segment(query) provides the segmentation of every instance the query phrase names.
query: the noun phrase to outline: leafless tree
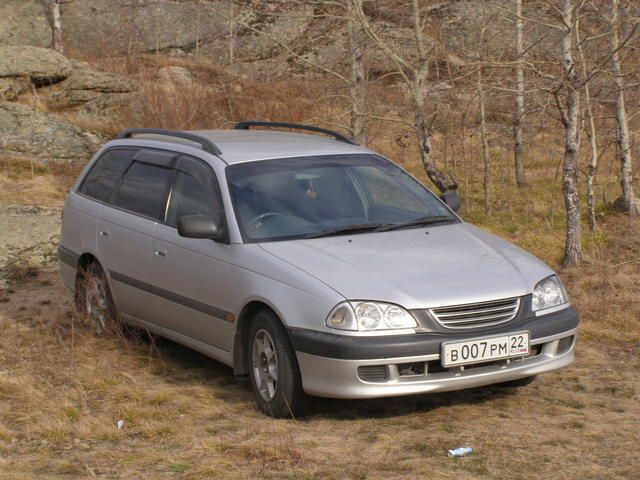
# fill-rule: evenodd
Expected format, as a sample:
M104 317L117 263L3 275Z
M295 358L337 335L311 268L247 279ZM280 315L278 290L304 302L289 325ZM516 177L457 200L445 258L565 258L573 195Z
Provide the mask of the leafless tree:
M491 18L487 16L487 8L485 0L481 0L481 14L478 14L474 22L474 26L475 34L473 39L475 46L476 76L476 91L478 99L479 109L480 139L481 140L483 164L483 177L484 209L486 214L491 214L491 158L488 137L486 114L486 94L484 72L485 55L486 45L486 34Z
M584 109L586 117L588 139L589 137L590 155L586 172L587 206L590 230L594 232L597 228L597 224L595 212L595 204L594 183L597 170L599 157L597 141L598 137L595 123L590 83L585 81L584 88ZM580 33L580 24L579 19L576 19L575 36L582 69L582 74L583 78L588 78L588 70L586 57L584 51L583 42Z
M228 39L228 61L229 65L233 65L234 61L235 35L235 15L234 0L229 0L228 25L229 30Z
M563 266L565 268L576 266L582 262L582 247L581 234L580 201L578 187L578 162L580 150L580 90L582 86L575 60L575 47L574 42L579 8L583 0L562 0L562 40L561 44L563 80L555 93L556 102L565 131L564 150L562 169L562 184L565 207L567 216L566 221L566 233Z
M348 89L350 102L350 125L351 135L358 144L367 145L366 129L367 125L366 85L367 83L365 65L365 59L360 22L354 20L351 2L334 2L330 0L318 0L313 3L318 8L330 7L338 9L340 13L329 15L335 21L346 22L349 39L350 72L344 72L339 68L327 65L313 59L279 38L243 19L234 9L234 4L231 0L228 14L218 12L229 22L229 60L231 64L234 60L235 30L239 27L258 36L276 45L297 62L311 69L334 77ZM204 2L204 7L211 7ZM254 8L250 5L245 8Z
M371 24L363 8L363 0L352 0L355 14L359 20L363 30L371 42L393 62L406 87L411 99L413 109L414 127L418 143L422 163L428 177L441 192L456 189L458 185L451 177L447 177L436 165L432 155L433 117L428 119L425 109L425 100L429 95L428 77L429 73L430 55L434 49L428 49L423 31L424 27L418 0L411 0L413 39L417 56L415 61L406 58L381 36L376 31Z
M350 100L352 104L351 126L352 136L356 142L363 145L367 145L366 116L366 74L364 58L364 50L363 33L359 25L356 21L352 3L348 3L347 7L348 15L348 30L350 57L351 77L349 85Z
M524 54L522 0L514 0L515 6L515 75L515 101L514 124L513 134L514 142L514 154L516 183L518 187L526 186L526 180L524 168L523 151L523 124L525 112L524 101L525 92L524 73Z
M620 36L620 20L619 16L620 0L611 0L611 42L612 52L611 59L612 73L615 85L616 99L617 140L620 159L620 180L622 192L622 196L616 200L616 204L623 210L629 212L630 216L635 217L640 216L640 200L635 197L632 182L632 158L628 120L625 102L625 82L621 64L619 52L622 47Z
M47 8L47 15L50 22L52 33L52 39L51 48L62 54L64 53L64 49L62 33L62 25L61 10L60 6L63 0L43 0L46 8Z

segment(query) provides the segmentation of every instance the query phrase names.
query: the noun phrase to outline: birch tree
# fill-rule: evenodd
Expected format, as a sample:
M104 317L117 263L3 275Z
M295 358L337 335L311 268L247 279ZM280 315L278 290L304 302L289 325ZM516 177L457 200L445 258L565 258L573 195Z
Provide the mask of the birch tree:
M622 70L619 52L622 46L620 39L620 21L619 16L620 0L611 0L611 44L612 50L611 61L612 73L615 85L616 99L616 112L617 134L618 152L620 156L620 181L622 193L621 197L616 200L616 205L633 217L640 217L640 200L635 197L632 182L632 156L628 120L625 102L625 82Z
M428 177L441 192L457 189L457 184L450 176L448 177L436 166L432 153L433 119L428 118L425 111L425 101L429 93L428 79L430 58L423 31L424 27L420 12L419 0L412 0L411 4L413 37L416 53L416 60L412 61L400 53L373 28L363 9L363 0L352 0L354 10L364 32L372 43L393 62L409 94L412 103L414 127L422 163Z
M589 81L584 83L584 106L590 149L590 155L587 167L586 174L587 207L590 231L594 232L597 228L597 223L595 213L595 204L594 183L598 165L599 155L598 150L597 131L594 117L591 90ZM575 37L582 67L582 75L585 80L588 76L587 61L584 52L583 42L580 35L580 23L578 18L575 28Z
M487 47L486 42L486 30L491 19L487 15L486 4L485 0L482 0L481 4L482 10L482 14L477 16L475 23L475 33L474 37L475 49L476 73L476 91L478 99L480 131L480 137L482 149L483 167L483 182L484 206L485 214L491 214L491 161L486 118L486 94L484 72L485 55Z
M524 75L524 56L522 0L514 0L516 21L515 30L515 105L513 134L514 148L515 176L517 186L521 187L526 185L526 180L524 168L523 151L523 124L525 112L524 101L525 90Z
M47 9L47 15L50 21L52 32L52 39L51 48L64 55L64 49L62 33L62 24L61 11L60 7L62 0L43 0Z
M366 74L364 58L364 48L363 35L358 23L356 23L354 12L353 4L349 3L347 6L348 17L347 18L351 76L349 86L349 95L352 106L351 125L352 136L357 143L363 145L367 145L366 118Z
M555 93L556 102L560 113L565 132L564 139L564 152L562 166L562 185L566 214L566 232L563 267L567 268L579 265L582 260L580 201L578 189L578 161L580 150L580 90L581 86L578 71L575 64L574 51L574 39L578 14L578 4L572 0L563 0L562 7L562 36L561 47L563 78L563 82ZM565 91L562 99L561 91Z

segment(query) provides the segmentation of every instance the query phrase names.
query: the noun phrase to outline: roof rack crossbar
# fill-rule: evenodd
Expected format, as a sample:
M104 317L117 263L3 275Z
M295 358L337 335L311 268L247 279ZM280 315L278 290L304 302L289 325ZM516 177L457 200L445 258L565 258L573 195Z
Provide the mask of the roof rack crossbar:
M260 127L267 127L282 128L295 129L319 133L325 134L331 136L337 140L343 142L354 145L357 145L353 140L337 132L319 127L308 125L283 122L259 121L246 121L237 123L233 128L237 130L249 130L250 128L255 126Z
M200 145L205 152L218 156L222 154L221 150L211 141L206 138L196 134L188 132L149 128L134 128L130 129L126 129L115 138L120 139L132 138L138 134L152 134L185 139L191 141Z

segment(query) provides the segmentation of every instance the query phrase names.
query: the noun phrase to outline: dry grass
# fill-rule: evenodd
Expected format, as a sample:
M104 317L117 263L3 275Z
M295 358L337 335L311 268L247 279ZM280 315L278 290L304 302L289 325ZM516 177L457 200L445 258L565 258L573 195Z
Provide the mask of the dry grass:
M637 372L640 367L640 306L632 303L636 290L612 303L613 292L626 288L632 272L628 266L613 269L608 280L589 270L584 280L570 283L574 300L584 318L575 367L541 377L533 385L516 390L494 387L447 394L367 401L314 400L311 416L300 420L274 421L257 412L248 383L235 379L228 368L168 341L116 337L96 338L74 315L69 296L53 271L29 278L0 300L0 478L75 478L96 476L108 478L358 478L520 478L534 472L541 478L630 478L638 471L637 446L640 441L640 385ZM446 448L473 445L475 454L461 459L446 458ZM121 431L115 426L119 419L126 423Z
M19 159L6 159L0 159L0 206L12 204L50 206L62 206L70 188L74 183L83 165L59 164L51 164L47 165L36 162L30 162Z

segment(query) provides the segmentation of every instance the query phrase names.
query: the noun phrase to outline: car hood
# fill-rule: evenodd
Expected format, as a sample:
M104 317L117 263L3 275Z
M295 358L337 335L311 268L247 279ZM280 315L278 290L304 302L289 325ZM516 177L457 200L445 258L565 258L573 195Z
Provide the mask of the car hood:
M261 248L285 262L306 272L338 292L348 300L367 299L395 303L410 309L470 303L531 294L536 283L554 272L538 259L512 244L467 223L458 223L416 229L264 243L260 244Z

